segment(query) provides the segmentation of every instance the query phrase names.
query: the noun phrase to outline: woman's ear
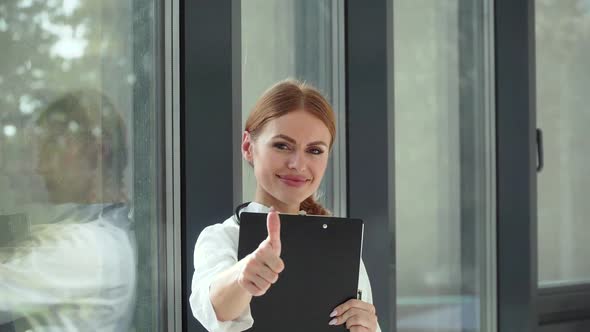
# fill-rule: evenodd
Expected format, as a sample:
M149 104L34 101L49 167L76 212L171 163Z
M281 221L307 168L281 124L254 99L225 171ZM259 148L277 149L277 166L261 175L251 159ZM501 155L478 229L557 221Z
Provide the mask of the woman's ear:
M251 135L248 131L244 131L243 133L242 140L241 149L243 157L248 163L252 164L253 159L252 146L252 139Z

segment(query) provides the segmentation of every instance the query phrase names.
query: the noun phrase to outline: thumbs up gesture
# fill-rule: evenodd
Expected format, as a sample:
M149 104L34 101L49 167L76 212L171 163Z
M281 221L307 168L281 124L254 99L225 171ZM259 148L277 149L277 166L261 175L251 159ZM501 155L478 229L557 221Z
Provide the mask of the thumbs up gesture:
M279 274L284 268L284 262L280 257L281 251L280 228L280 219L278 213L272 209L267 216L267 226L268 236L259 246L256 250L242 260L242 267L238 277L238 284L250 294L253 296L260 296L265 294L271 286L278 280Z
M267 215L267 228L268 236L266 240L261 243L261 246L266 245L270 246L270 250L278 257L280 256L281 252L280 227L281 229L280 219L277 212L273 210Z

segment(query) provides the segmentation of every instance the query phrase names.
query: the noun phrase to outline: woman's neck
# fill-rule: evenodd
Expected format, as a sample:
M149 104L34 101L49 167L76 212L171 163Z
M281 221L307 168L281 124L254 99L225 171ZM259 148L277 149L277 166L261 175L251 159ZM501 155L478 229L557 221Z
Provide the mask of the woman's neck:
M297 214L299 211L300 205L289 205L275 198L259 188L257 188L255 198L255 202L259 203L268 207L272 207L280 213Z

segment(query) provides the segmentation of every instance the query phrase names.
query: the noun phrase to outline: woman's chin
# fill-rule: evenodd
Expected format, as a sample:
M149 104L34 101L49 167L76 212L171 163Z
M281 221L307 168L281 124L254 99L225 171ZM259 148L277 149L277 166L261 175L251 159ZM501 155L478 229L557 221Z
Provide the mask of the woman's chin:
M296 205L300 205L309 195L308 196L302 195L295 195L297 196L291 195L281 195L280 200L287 205L291 206Z

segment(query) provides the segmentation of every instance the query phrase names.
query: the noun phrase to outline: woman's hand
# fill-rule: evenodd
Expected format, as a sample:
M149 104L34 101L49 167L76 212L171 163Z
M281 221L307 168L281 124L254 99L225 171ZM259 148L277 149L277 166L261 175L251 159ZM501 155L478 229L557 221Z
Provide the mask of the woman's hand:
M238 284L250 294L253 296L260 296L265 294L272 284L276 283L280 273L284 268L284 263L280 256L281 252L280 229L280 220L277 212L272 209L267 216L267 223L268 237L259 245L258 249L253 252L242 260L242 265L238 277Z
M346 327L352 332L376 332L378 324L375 308L372 304L355 299L351 299L335 308L335 309L330 316L334 318L329 323L329 325L339 325L346 324Z

